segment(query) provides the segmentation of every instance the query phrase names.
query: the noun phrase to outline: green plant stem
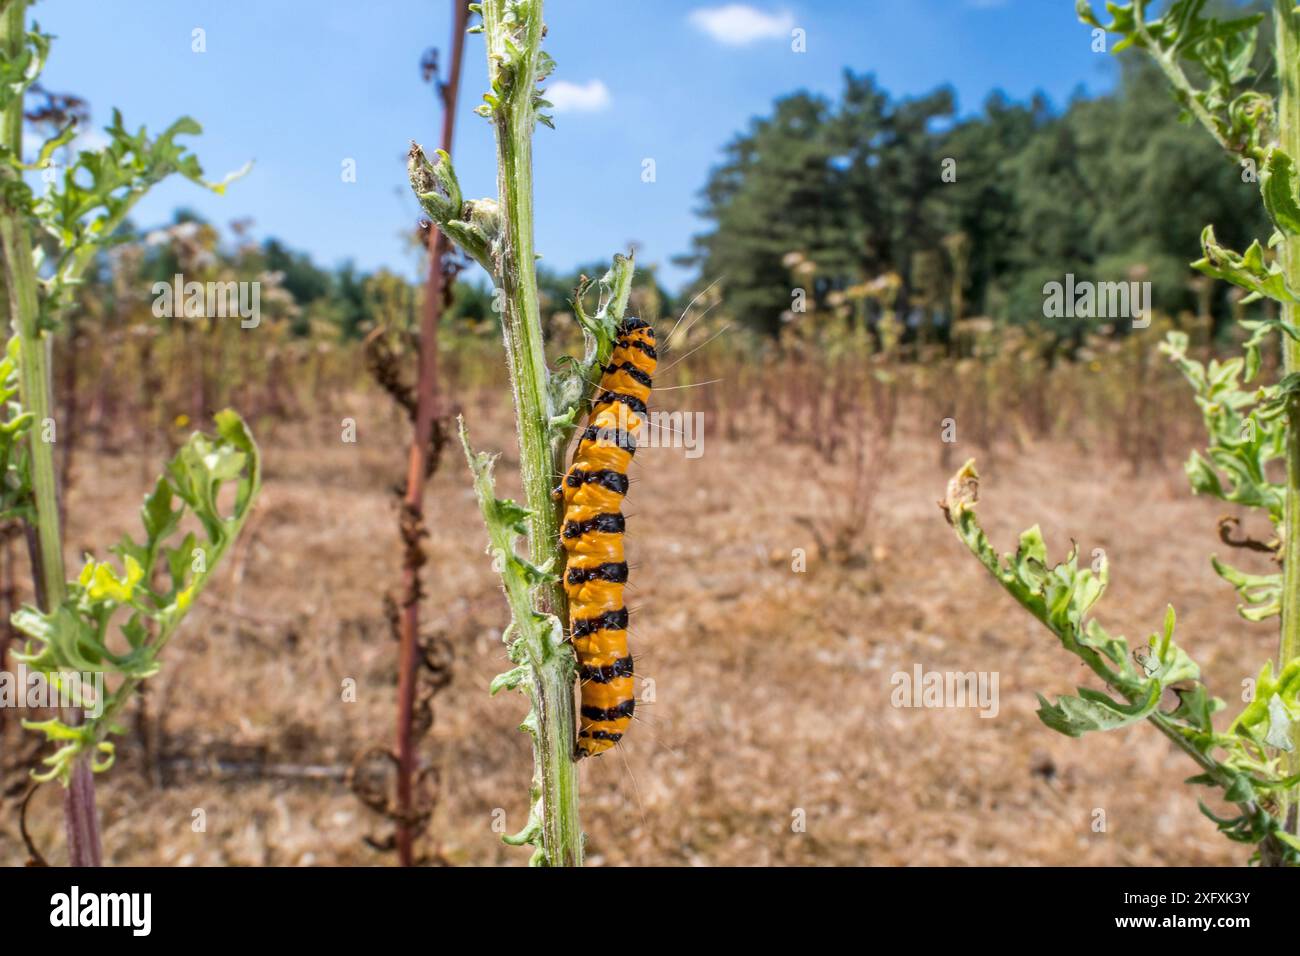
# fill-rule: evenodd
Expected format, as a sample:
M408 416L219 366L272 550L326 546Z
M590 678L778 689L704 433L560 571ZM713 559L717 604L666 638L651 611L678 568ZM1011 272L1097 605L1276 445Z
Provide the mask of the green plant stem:
M541 0L535 0L527 7L517 61L508 54L507 43L513 25L507 23L508 0L484 0L482 12L491 87L505 91L493 114L496 137L501 232L495 253L497 277L505 296L503 332L517 414L521 477L526 506L531 512L528 537L531 560L537 565L564 568L559 536L560 514L551 492L556 482L548 430L550 418L546 366L535 264L533 205L532 137L536 120L533 92L539 69L543 25ZM582 865L582 842L574 745L576 738L572 650L566 644L563 652L532 663L532 691L537 720L536 753L541 787L543 842L550 865ZM559 579L538 587L535 599L539 610L567 619L567 601Z
M1300 396L1293 395L1288 399L1286 445L1287 475L1283 543L1283 605L1278 667L1279 673L1290 661L1300 657ZM1300 159L1300 17L1295 12L1295 0L1275 0L1276 56L1279 71L1280 93L1277 115L1279 146L1292 157ZM1290 288L1300 288L1300 236L1286 238L1279 251L1279 260ZM1288 336L1282 336L1285 374L1300 371L1300 344ZM1287 774L1300 773L1300 726L1293 729L1294 748L1286 757ZM1294 303L1283 303L1283 320L1293 324L1300 323L1300 309ZM1290 794L1291 805L1285 819L1289 832L1297 833L1295 791Z
M0 245L3 249L12 325L20 340L20 388L22 404L34 417L34 432L28 440L41 568L35 570L47 613L64 600L66 583L52 442L46 441L40 432L51 415L50 338L40 327L40 310L31 236L24 212L6 208L0 214ZM64 811L70 864L74 866L99 866L101 857L93 775L88 756L75 762L65 794ZM26 0L10 0L0 20L0 42L9 58L21 56L25 44ZM23 104L20 96L3 112L3 144L20 157L22 149ZM17 175L7 167L3 174L6 178Z
M1221 134L1211 113L1196 96L1196 89L1184 71L1179 61L1179 53L1163 51L1151 35L1145 20L1143 2L1133 4L1136 35L1142 39L1144 46L1178 94L1178 101L1210 134L1221 147L1229 152L1238 152L1237 148Z
M625 316L630 297L635 270L634 255L615 254L609 274L602 280L602 296L599 312L612 317L615 323L621 323ZM583 414L589 411L591 401L598 388L601 370L608 361L614 347L614 339L602 340L588 333L584 364L588 371L577 407ZM553 473L558 475L566 472L565 453L579 421L577 416L567 425L553 427L551 435L552 443ZM588 287L584 284L577 291L575 306L580 315L585 315L582 309L581 297Z
M1201 768L1203 772L1216 780L1217 785L1227 790L1228 781L1224 780L1222 772L1213 760L1207 759L1181 732L1173 720L1161 713L1155 713L1146 719ZM1274 837L1270 837L1260 843L1260 855L1261 865L1274 866L1281 865L1282 848ZM1237 809L1246 817L1254 818L1259 811L1259 806L1254 800L1236 802Z
M0 220L0 237L3 247L14 330L20 337L21 398L24 408L34 415L33 438L30 442L31 465L44 586L49 611L63 600L65 584L52 442L41 440L36 434L50 417L50 380L48 356L48 335L39 328L38 282L33 262L30 232L23 216L7 208ZM20 55L24 41L25 0L11 0L3 19L3 40L11 57ZM5 145L20 153L22 138L22 102L18 100L5 111L4 122Z

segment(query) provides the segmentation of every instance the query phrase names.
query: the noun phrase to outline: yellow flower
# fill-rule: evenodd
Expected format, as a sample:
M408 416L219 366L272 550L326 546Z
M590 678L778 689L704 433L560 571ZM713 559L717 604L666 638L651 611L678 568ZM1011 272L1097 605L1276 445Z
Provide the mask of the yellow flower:
M175 603L178 611L183 614L190 606L193 600L195 590L197 581L177 594Z
M79 582L87 591L92 600L110 599L122 603L128 603L131 599L135 586L143 579L144 569L132 556L125 557L125 576L120 578L114 574L112 566L107 562L88 562L79 578Z

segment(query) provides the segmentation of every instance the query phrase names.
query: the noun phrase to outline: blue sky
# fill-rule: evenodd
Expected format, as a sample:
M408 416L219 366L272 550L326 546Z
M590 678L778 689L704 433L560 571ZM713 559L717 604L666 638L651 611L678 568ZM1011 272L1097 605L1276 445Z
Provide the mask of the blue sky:
M548 49L559 65L549 87L557 103L556 130L538 129L536 151L538 247L549 264L561 269L607 257L636 240L642 260L661 264L664 283L675 289L691 276L669 262L699 229L698 194L723 145L778 96L802 88L835 96L845 67L872 73L897 97L952 84L963 113L977 111L988 92L998 88L1021 100L1039 89L1060 106L1080 87L1095 94L1111 87L1115 73L1109 56L1090 52L1088 30L1073 17L1074 0L755 0L548 0ZM154 226L185 205L220 224L251 217L256 238L275 236L331 266L350 258L366 271L384 266L414 277L417 265L403 238L420 213L405 183L404 153L411 138L435 146L440 115L431 88L420 81L418 60L428 46L446 47L450 25L449 0L42 0L33 11L42 28L57 35L44 84L89 99L94 124L103 125L117 105L131 128L143 122L155 129L188 112L206 131L192 143L212 179L254 160L253 171L219 198L184 182L166 182L138 207L137 224ZM470 113L486 85L482 38L468 37L461 114L457 129L456 164L467 198L495 194L493 143L488 122ZM806 53L791 51L790 30L806 30ZM194 28L205 30L206 53L191 51ZM656 182L642 182L642 162L655 159ZM346 159L356 162L356 182L342 181Z

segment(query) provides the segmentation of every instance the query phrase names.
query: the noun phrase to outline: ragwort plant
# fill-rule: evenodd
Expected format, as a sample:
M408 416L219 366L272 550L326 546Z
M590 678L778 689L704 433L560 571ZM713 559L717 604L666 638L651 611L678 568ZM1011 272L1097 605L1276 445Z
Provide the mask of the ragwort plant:
M1281 317L1241 322L1249 333L1243 356L1204 364L1189 357L1187 335L1171 331L1162 347L1192 385L1210 437L1205 453L1193 452L1185 466L1194 492L1265 512L1276 532L1273 542L1256 543L1277 554L1282 573L1253 576L1214 559L1214 569L1241 594L1241 615L1251 622L1280 618L1281 636L1277 662L1264 662L1252 698L1224 731L1216 729L1213 716L1225 706L1202 684L1200 668L1174 640L1175 614L1169 607L1162 627L1138 650L1087 615L1105 590L1109 571L1103 555L1096 568L1079 567L1077 547L1059 564L1051 565L1037 525L1022 534L1015 552L998 558L975 517L979 480L971 460L950 481L943 509L961 539L1010 594L1104 681L1106 692L1084 688L1053 703L1040 696L1039 716L1047 726L1072 737L1147 721L1195 762L1201 771L1187 782L1214 788L1238 811L1224 818L1199 805L1228 838L1258 847L1254 859L1271 866L1300 864L1297 818L1300 778L1300 460L1300 214L1295 163L1300 154L1300 9L1293 0L1274 0L1275 63L1280 89L1276 97L1250 87L1262 13L1226 20L1204 16L1205 0L1177 0L1158 18L1150 16L1151 0L1107 5L1110 23L1100 24L1086 0L1078 0L1078 13L1086 24L1121 37L1113 49L1138 48L1153 57L1170 82L1186 118L1199 122L1242 166L1244 182L1257 177L1263 203L1276 230L1241 253L1221 246L1208 225L1202 236L1203 257L1192 265L1201 272L1245 289L1249 302L1270 299L1281 305ZM1280 381L1246 390L1261 367L1261 350L1279 338L1284 362ZM1268 464L1285 459L1285 483L1269 480Z
M52 38L26 23L27 0L8 0L0 11L0 110L4 134L0 147L0 239L13 333L0 366L0 468L0 516L20 519L36 530L32 561L36 604L16 611L11 621L28 640L14 657L31 671L43 672L71 705L67 715L23 723L55 745L36 780L59 780L66 789L65 806L70 861L75 865L98 865L101 859L92 774L112 766L121 712L141 682L159 672L159 656L207 584L247 518L260 484L259 453L243 420L231 410L217 413L215 435L194 434L173 456L141 507L143 538L126 537L110 549L117 562L88 557L76 579L66 581L53 449L57 427L52 411L50 358L53 338L85 270L100 250L113 243L130 210L153 185L174 172L221 193L225 184L204 182L198 160L175 141L178 136L201 132L197 122L183 117L156 138L128 130L115 110L103 149L80 151L39 196L23 177L28 171L51 168L56 152L72 144L78 131L74 120L42 145L32 165L23 163L24 96L38 80ZM103 674L103 695L96 700L70 674Z
M574 651L565 638L566 597L560 582L564 561L559 535L561 503L552 493L564 469L564 454L579 418L589 406L598 373L611 354L615 332L626 311L633 273L632 259L619 255L600 283L599 311L589 316L583 308L584 284L574 296L574 312L586 340L584 357L564 356L556 369L548 369L545 358L533 231L532 136L537 122L552 126L541 84L555 65L541 47L543 35L542 0L486 0L469 8L481 14L482 24L470 29L485 36L490 88L476 112L493 122L498 162L498 199L464 200L449 157L440 150L436 164L429 161L420 147L413 144L408 165L412 188L435 225L492 276L503 302L502 329L516 412L524 503L497 498L492 472L494 456L472 451L462 422L461 437L512 617L504 636L514 668L493 680L490 690L520 689L529 695L532 707L521 728L532 737L535 763L530 819L521 832L504 838L509 845L533 845L532 865L581 866L583 850L575 761ZM516 549L525 538L527 557Z

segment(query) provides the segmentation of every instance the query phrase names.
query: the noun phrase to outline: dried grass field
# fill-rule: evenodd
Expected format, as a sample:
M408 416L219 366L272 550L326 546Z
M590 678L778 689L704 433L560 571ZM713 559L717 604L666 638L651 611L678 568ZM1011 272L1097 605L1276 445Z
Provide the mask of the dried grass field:
M978 457L985 482L980 513L996 546L1008 550L1020 529L1040 521L1053 552L1107 550L1113 582L1097 613L1114 632L1140 639L1160 624L1167 601L1177 606L1181 641L1205 667L1210 688L1233 703L1254 663L1272 653L1273 627L1242 622L1231 590L1208 566L1223 505L1190 496L1179 464L1196 436L1195 410L1175 382L1169 397L1183 411L1154 420L1167 447L1138 468L1115 451L1104 415L1091 443L1014 424L1035 419L1033 392L1004 389L1019 413L984 446L962 435L946 449L928 403L907 393L893 438L830 461L791 439L749 396L715 384L701 456L655 447L637 457L628 501L633 645L645 703L624 746L581 765L588 861L595 865L1025 865L1236 864L1246 853L1221 838L1180 782L1195 768L1144 727L1068 740L1037 721L1035 693L1065 693L1091 678L973 562L935 507L950 473L968 456ZM403 461L404 422L373 389L324 396L298 418L258 425L266 463L265 491L248 531L128 718L117 767L98 781L106 863L122 865L389 865L391 858L365 842L386 837L386 823L359 803L344 775L370 745L388 746L393 733L396 657L381 598L399 574L394 485ZM450 446L429 488L425 621L455 649L450 682L434 701L432 727L418 747L437 794L422 853L431 861L462 865L525 864L528 853L500 842L525 822L532 753L516 726L527 709L520 695L487 696L490 678L508 666L500 636L507 617L460 451ZM71 557L132 527L144 482L163 456L136 443L78 450L69 488L67 550ZM893 707L891 675L924 670L997 673L999 712ZM18 813L34 743L9 720L4 730L0 865L26 861ZM867 543L851 561L818 549L812 527L862 499L849 490L867 469L875 478ZM465 410L479 448L514 449L513 425L500 392L469 392ZM58 788L50 784L34 795L26 817L35 846L62 862ZM339 420L356 417L358 442L339 441ZM511 450L498 466L507 489L516 481ZM1264 570L1260 555L1233 555L1242 566ZM1153 399L1138 415L1167 407Z

